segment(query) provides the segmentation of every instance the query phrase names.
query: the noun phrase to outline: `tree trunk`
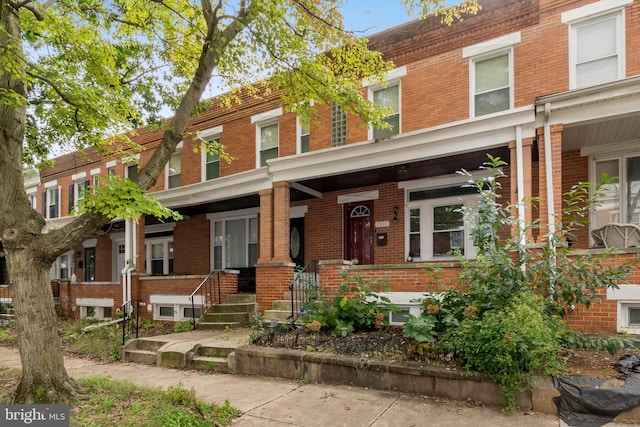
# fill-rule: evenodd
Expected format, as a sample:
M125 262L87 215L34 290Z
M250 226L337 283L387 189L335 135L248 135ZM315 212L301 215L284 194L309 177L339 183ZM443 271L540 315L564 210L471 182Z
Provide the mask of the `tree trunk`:
M16 321L16 330L23 369L21 381L14 394L14 403L61 403L68 402L74 387L65 369L57 326L57 319L51 286L49 280L49 268L33 258L27 250L14 250L7 253L11 276L11 290Z

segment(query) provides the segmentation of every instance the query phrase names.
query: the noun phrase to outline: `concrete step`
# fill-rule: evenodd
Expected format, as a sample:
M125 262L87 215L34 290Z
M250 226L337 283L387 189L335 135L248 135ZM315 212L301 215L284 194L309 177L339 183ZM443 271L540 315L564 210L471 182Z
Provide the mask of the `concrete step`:
M218 304L211 307L210 313L236 313L240 312L245 313L254 313L256 310L256 306L255 302L253 303L236 303Z
M272 301L272 310L287 310L291 311L291 308L292 304L291 300L276 300ZM300 307L302 303L299 301L294 301L297 307Z
M131 342L131 350L143 350L155 352L167 342L165 341L159 341L152 338L139 338Z
M265 310L264 312L264 316L263 316L265 320L269 321L273 319L280 321L288 321L289 316L291 315L291 311L290 308L287 310Z
M205 346L198 347L197 355L200 356L218 358L225 358L235 350L235 348L231 347L206 346Z
M126 362L130 362L141 363L151 365L156 365L156 352L147 350L125 349L124 351L123 360Z
M240 293L242 294L229 294L225 295L227 304L256 303L256 295L254 294Z
M234 329L243 326L243 323L237 322L208 322L199 322L196 329L207 330L217 330Z
M196 356L195 355L191 361L187 361L187 368L201 371L212 372L228 372L228 363L226 358L222 357Z
M249 313L245 312L224 312L222 313L209 313L205 314L201 320L203 322L214 322L212 323L221 322L228 322L249 323L250 320Z

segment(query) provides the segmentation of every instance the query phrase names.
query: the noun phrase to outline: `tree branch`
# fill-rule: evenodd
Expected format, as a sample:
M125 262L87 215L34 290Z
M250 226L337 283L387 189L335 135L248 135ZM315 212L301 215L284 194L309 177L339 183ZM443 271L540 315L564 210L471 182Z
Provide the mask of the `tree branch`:
M64 101L68 104L77 108L79 108L79 105L71 99L49 78L39 74L36 74L28 70L25 72L30 76L34 78L42 81L48 84L60 97Z

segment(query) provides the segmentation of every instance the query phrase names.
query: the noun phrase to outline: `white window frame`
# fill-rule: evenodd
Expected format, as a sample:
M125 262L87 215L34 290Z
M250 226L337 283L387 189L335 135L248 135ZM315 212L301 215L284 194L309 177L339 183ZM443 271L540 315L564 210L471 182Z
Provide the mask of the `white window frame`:
M130 155L122 159L122 162L124 166L124 176L125 178L129 178L128 168L131 166L135 165L138 167L138 171L139 173L140 155L139 153L137 154Z
M45 184L46 198L46 210L45 208L46 218L48 219L61 218L61 187L57 185L57 179L56 181L52 181ZM51 216L51 211L50 207L55 205L51 205L52 201L51 192L53 191L57 191L57 212L56 216Z
M618 220L614 222L626 223L627 211L627 198L626 187L628 178L627 159L633 157L640 157L640 150L636 149L622 152L604 153L597 155L592 155L589 160L589 181L595 183L599 182L600 178L596 173L596 164L600 162L616 160L618 163L618 169L619 173L617 173L619 190L618 203ZM592 208L590 218L590 229L599 228L605 224L598 224L595 209ZM634 145L640 143L635 141Z
M177 322L191 319L191 317L184 316L184 309L188 309L193 308L188 296L182 295L150 295L150 302L153 306L153 320L159 320L172 321ZM160 307L171 307L173 310L173 316L160 316ZM202 310L202 304L194 304L194 308Z
M509 86L510 92L509 109L503 111L507 111L514 108L514 94L515 90L514 71L514 51L513 47L521 41L521 32L515 32L500 37L463 48L462 56L469 59L469 93L470 117L476 117L475 106L476 87L475 68L476 62L482 61L507 54L509 59ZM483 117L501 113L502 111L480 116Z
M405 226L405 259L415 262L439 260L444 261L456 259L455 255L434 257L432 239L433 219L431 214L433 207L438 206L457 204L465 204L469 207L475 206L478 201L478 195L472 194L437 198L414 201L409 201L409 192L420 190L432 190L441 188L460 187L468 181L460 175L446 175L442 176L398 183L399 189L404 189L405 197L405 208L404 212ZM420 226L421 242L421 256L409 259L410 247L410 210L417 208L421 208L421 222ZM471 236L471 226L465 218L464 233L465 257L471 259L475 258L477 249L473 244ZM485 171L471 171L474 179L486 178L490 174ZM425 216L422 211L430 213Z
M162 275L167 275L171 274L169 263L169 260L174 258L170 256L170 251L169 247L173 244L174 240L173 236L168 236L162 237L145 238L145 252L146 270L147 274L152 275L152 263L153 259L152 254L152 245L156 245L160 244L163 245L163 270ZM175 252L175 245L174 250Z
M110 175L115 175L116 173L116 166L117 162L114 160L113 160L106 163L105 166L107 170L107 174Z
M296 142L297 140L296 148L296 152L299 154L310 151L310 119L307 119L307 123L306 130L303 124L303 119L301 116L297 116L296 121ZM302 138L305 136L309 137L309 146L307 151L302 151Z
M223 126L221 125L216 127L197 132L197 137L202 140L207 141L213 141L217 140L220 145L221 135L223 131ZM207 152L202 144L200 148L201 154L201 182L208 181L207 176ZM221 172L219 167L219 177L221 176L220 172ZM218 163L221 161L218 157ZM212 180L217 178L212 178Z
M283 108L277 108L262 113L251 116L251 123L255 124L256 140L256 168L261 168L261 158L262 146L261 129L275 124L278 125L278 144L277 142L278 158L280 153L279 147L280 135L280 131L279 120L283 113Z
M618 74L617 79L623 79L626 75L626 58L625 7L633 2L633 0L603 0L564 12L561 16L561 22L568 25L569 36L569 81L570 89L577 89L577 29L582 26L587 25L603 20L615 17L616 21L616 37Z
M171 177L176 175L180 176L182 168L182 162L181 153L183 145L182 140L176 147L176 148L170 159L165 166L164 174L165 176L165 181L164 190L168 190L172 188L179 188L181 185L175 187L171 187L169 182ZM177 156L180 163L180 173L171 175L170 172L170 165L171 159Z
M72 250L62 254L58 257L56 259L52 265L50 272L50 278L53 280L70 280L74 272L74 253ZM68 261L68 277L65 278L61 277L62 259L63 257L67 257Z
M109 298L76 298L76 305L79 309L81 318L104 319L111 319L114 315L114 300ZM89 308L93 308L96 315L89 317L87 316ZM104 312L106 307L107 308L111 309L111 316L105 316Z
M373 103L374 96L374 92L397 85L398 87L398 128L397 133L389 137L392 138L398 135L402 134L402 88L401 81L407 74L407 69L405 65L392 70L386 73L383 79L385 81L384 85L366 78L363 81L363 87L368 88L368 99ZM373 141L374 127L370 125L368 131L368 139Z
M421 231L420 235L421 239L421 257L412 257L412 261L441 260L449 260L456 259L456 255L434 256L433 239L433 233L434 219L432 214L434 207L461 204L471 207L475 206L477 199L477 195L467 195L465 196L455 196L408 202L407 202L405 214L405 224L407 224L405 235L406 254L408 259L409 254L410 228L410 222L409 213L411 209L419 208L421 212L420 218L421 222L420 227ZM470 259L475 258L476 250L472 242L470 225L465 218L464 225L464 239L465 257Z
M79 203L82 197L81 196L83 188L82 188L88 181L87 188L91 187L91 181L86 179L86 173L81 173L72 175L73 185L73 210L77 212L79 211ZM71 212L68 213L71 215Z
M37 206L37 188L33 187L26 190L27 197L29 201L29 203L32 208L32 209L36 210Z
M470 107L471 117L483 117L508 111L514 109L514 59L513 48L509 48L474 57L470 61ZM503 56L507 54L509 67L509 81L508 85L509 91L509 104L507 109L476 116L476 96L479 95L476 91L476 63Z
M215 246L221 246L221 269L232 268L227 265L226 225L227 221L245 219L246 234L245 249L245 255L248 265L245 267L254 267L248 263L250 258L249 249L249 244L259 244L259 235L256 242L251 242L250 229L250 220L258 221L258 214L259 210L256 208L250 208L232 212L228 212L216 214L208 214L207 217L210 221L210 266L213 271L216 265L215 254ZM222 240L221 245L215 245L215 224L218 222L222 223Z

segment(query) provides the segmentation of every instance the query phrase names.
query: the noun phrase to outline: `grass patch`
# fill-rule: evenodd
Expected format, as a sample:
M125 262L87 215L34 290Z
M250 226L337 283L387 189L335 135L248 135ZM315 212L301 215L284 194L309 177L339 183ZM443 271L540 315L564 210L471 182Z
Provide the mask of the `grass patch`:
M104 360L108 360L112 361L120 359L119 351L121 344L122 329L117 325L106 326L85 331L84 328L94 322L83 320L77 320L75 321L65 321L60 329L65 331L63 337L63 347L74 354L88 356L92 356Z
M194 390L186 390L181 385L168 388L165 392L159 388L139 387L128 381L120 381L97 377L78 379L78 383L84 390L70 406L70 422L72 426L100 427L105 426L202 426L227 425L240 414L226 400L223 405L210 404L202 401L196 397ZM7 396L12 392L20 377L20 371L12 369L0 368L0 395Z

